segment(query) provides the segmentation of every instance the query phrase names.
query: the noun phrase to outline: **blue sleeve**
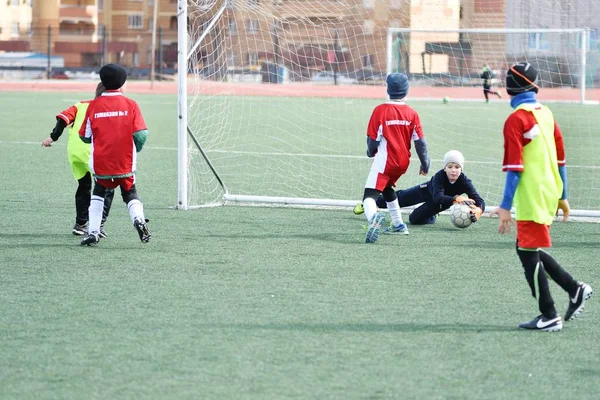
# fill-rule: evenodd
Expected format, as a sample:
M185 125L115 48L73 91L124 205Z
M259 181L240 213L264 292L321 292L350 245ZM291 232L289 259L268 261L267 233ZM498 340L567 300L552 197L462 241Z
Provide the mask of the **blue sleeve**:
M512 207L513 199L522 173L515 171L508 171L506 175L506 180L503 199L500 207L509 211Z
M563 165L558 167L559 173L561 177L563 184L563 189L562 194L560 199L562 200L567 199L567 182L566 167L567 166Z
M425 173L429 172L430 163L430 159L428 154L427 145L424 137L414 141L416 151L418 156L421 163L421 170Z
M368 136L367 137L367 156L370 157L374 157L376 154L378 149L379 143L379 141L377 141Z

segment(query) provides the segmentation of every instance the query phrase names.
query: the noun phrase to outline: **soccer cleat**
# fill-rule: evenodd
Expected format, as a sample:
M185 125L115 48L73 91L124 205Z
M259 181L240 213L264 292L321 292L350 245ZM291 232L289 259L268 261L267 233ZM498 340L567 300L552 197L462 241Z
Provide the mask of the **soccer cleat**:
M73 228L72 231L73 235L80 236L82 236L87 235L88 231L88 222L85 222L87 223L81 224L76 223Z
M103 221L100 226L99 237L105 239L103 238L107 238L107 234L104 228L104 221Z
M548 318L540 314L539 316L530 321L519 324L519 328L523 329L532 330L545 331L552 332L561 330L563 326L562 320L560 316L557 316L553 318Z
M378 240L379 232L386 219L386 215L380 211L379 213L375 214L370 222L367 230L365 239L365 243L374 243Z
M150 240L151 236L147 226L147 222L150 220L144 219L146 220L139 218L134 221L134 226L138 233L141 241L142 243L146 243Z
M404 222L396 227L392 225L383 230L382 234L399 235L408 235L409 233L407 226Z
M358 203L354 208L353 211L355 215L360 215L364 213L364 208L362 203Z
M85 245L90 246L98 244L99 242L100 237L98 233L93 232L88 234L84 237L80 243L83 247Z
M567 321L571 320L579 315L583 310L585 306L585 302L590 298L593 293L591 286L579 281L577 290L575 296L572 298L570 298L569 304L563 320Z

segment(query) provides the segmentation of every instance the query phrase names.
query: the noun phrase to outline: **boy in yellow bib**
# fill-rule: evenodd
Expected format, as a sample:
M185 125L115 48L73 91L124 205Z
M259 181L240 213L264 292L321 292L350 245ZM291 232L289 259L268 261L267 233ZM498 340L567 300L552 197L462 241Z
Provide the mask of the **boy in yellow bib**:
M78 187L75 195L76 215L76 220L72 232L74 235L81 236L87 234L88 220L88 210L91 198L92 178L89 165L90 151L90 145L80 140L78 133L85 117L87 108L91 100L86 101L81 101L73 105L56 116L57 123L50 136L42 142L42 147L49 147L58 140L67 126L71 125L68 131L68 139L67 148L68 158L74 178L78 181ZM114 194L112 190L107 195L105 199L102 222L101 236L106 238L106 233L104 229L104 223L107 219ZM104 91L104 86L100 82L96 88L95 97L100 96Z
M553 299L550 293L547 275L569 294L570 301L563 320L567 321L580 314L593 289L585 283L576 281L557 261L541 248L551 247L550 227L558 209L563 211L563 220L567 220L570 210L567 195L566 160L562 134L549 108L539 103L536 98L539 88L537 84L537 72L533 66L525 61L511 66L507 73L506 82L507 93L511 96L511 105L515 110L507 119L504 126L504 154L503 171L507 172L503 202L490 214L499 216L499 234L510 233L511 215L510 211L513 203L516 209L517 253L523 266L525 275L533 296L537 299L541 314L533 320L520 324L518 328L543 331L559 331L564 323L555 308Z

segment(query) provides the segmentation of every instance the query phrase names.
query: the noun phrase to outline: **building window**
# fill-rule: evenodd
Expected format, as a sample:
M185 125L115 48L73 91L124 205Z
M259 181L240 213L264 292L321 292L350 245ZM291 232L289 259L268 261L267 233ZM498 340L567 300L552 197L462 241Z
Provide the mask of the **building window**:
M14 37L18 37L19 35L19 23L17 22L12 22L11 27L11 36Z
M19 0L11 0L10 5L14 6L18 6L19 4Z
M176 16L172 16L170 19L169 29L172 31L176 31L177 29L177 18Z
M235 0L225 0L225 2L226 8L231 9L233 9L235 5Z
M255 34L258 32L259 28L259 21L255 19L251 19L247 20L247 25L246 29L248 34Z
M148 0L148 5L150 6L154 5L154 0Z
M97 3L98 11L102 11L103 10L103 6L104 0L97 0Z
M248 64L252 66L254 66L258 65L258 53L254 52L249 52L248 55Z
M530 33L529 36L529 46L528 46L530 50L549 50L549 43L548 41L544 39L544 34L540 32L535 32L537 33Z
M139 54L138 52L134 52L132 55L132 63L134 67L140 66L139 65Z
M390 0L390 2L389 4L391 9L400 9L402 6L402 0Z
M237 33L237 23L235 19L231 18L230 17L227 21L227 32L231 35L236 35Z
M370 54L365 55L361 56L362 67L365 68L371 68L372 66L372 55Z
M226 62L228 67L235 67L236 65L236 57L235 52L231 51L228 51L226 57Z
M147 24L148 28L148 32L149 31L151 32L153 29L153 18L149 18Z
M374 5L374 0L363 0L363 2L364 8L368 9L372 9Z
M128 16L128 28L133 29L142 29L143 27L143 15L139 14L133 14Z
M372 35L374 31L375 25L374 21L372 20L364 20L363 27L363 33L366 35Z
M259 6L259 0L247 0L247 2L248 6L252 7L256 7Z

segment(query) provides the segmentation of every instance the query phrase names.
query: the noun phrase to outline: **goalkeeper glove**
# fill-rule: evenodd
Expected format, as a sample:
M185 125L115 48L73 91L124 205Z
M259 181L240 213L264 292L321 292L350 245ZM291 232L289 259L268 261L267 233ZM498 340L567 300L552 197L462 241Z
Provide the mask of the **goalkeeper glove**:
M469 216L472 222L477 222L479 218L480 218L482 214L482 210L481 208L474 205L470 205L471 209Z
M468 196L462 195L457 195L459 196L455 196L454 199L453 204L461 203L462 204L467 204L468 202L472 202L472 201Z

